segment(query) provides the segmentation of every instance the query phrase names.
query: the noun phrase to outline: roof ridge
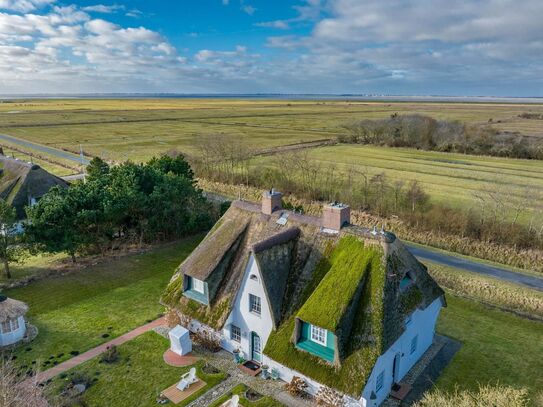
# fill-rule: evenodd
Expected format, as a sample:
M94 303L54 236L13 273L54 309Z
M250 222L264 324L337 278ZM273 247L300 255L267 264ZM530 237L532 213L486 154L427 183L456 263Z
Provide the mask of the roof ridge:
M275 234L267 238L256 243L252 245L252 250L255 254L260 252L271 248L277 245L285 243L293 239L298 237L300 233L300 228L294 226Z

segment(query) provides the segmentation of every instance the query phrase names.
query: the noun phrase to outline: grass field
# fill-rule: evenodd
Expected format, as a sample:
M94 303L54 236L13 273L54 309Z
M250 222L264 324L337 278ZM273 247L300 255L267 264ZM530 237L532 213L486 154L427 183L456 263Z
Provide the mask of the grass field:
M130 255L94 266L63 276L46 278L21 288L6 291L6 295L27 302L30 308L28 315L28 320L39 328L39 335L28 347L20 347L16 354L18 364L22 367L31 367L33 360L42 370L71 357L70 353L76 351L80 353L120 335L158 317L164 308L157 301L177 266L197 245L202 236L196 237L164 246L143 254Z
M71 374L81 374L96 380L82 396L83 405L93 406L144 407L157 406L156 398L163 390L179 381L181 375L188 371L190 367L177 368L166 365L163 360L163 354L169 345L169 341L153 332L148 332L133 340L118 347L120 360L112 364L100 363L100 358L95 358L71 370L65 378L57 377L48 389L51 396L58 394L65 381L70 379ZM198 362L196 366L197 370L197 376L206 382L206 386L176 406L181 407L185 406L225 379L227 375L223 373L207 374L201 371L204 362Z
M80 143L86 152L112 160L130 159L140 161L172 149L191 154L195 153L197 140L203 135L231 135L258 149L301 142L332 138L343 132L341 125L352 120L382 118L394 113L415 113L426 114L436 118L459 120L469 123L482 124L492 119L492 126L530 136L543 137L543 120L523 119L518 116L523 112L543 113L543 105L455 103L319 101L201 99L79 100L39 100L0 103L0 132L38 143L78 152ZM391 179L420 180L434 201L464 207L477 205L473 194L483 189L504 191L517 201L529 190L531 209L543 209L543 162L386 148L348 145L310 149L310 157L324 165L333 164L344 170L351 165L372 175L384 171ZM256 160L255 165L266 165L274 157L262 157Z
M339 174L345 173L351 168L370 177L379 173L385 173L389 179L406 181L418 180L434 202L439 202L458 207L478 209L479 202L475 196L483 191L500 192L507 197L507 203L512 205L528 197L525 207L534 210L543 210L543 161L510 159L425 151L403 148L393 148L366 146L338 145L311 149L309 155L311 160L325 166L335 166ZM274 156L265 156L255 159L254 166L276 166ZM358 176L357 180L362 185L362 177Z
M498 381L502 385L527 388L532 399L536 399L543 386L543 361L540 357L543 353L543 323L518 317L503 311L488 308L476 302L449 295L447 295L448 306L443 309L438 321L437 332L461 341L462 347L444 371L436 383L437 387L445 391L454 392L456 385L460 389L477 390L479 383L495 385Z

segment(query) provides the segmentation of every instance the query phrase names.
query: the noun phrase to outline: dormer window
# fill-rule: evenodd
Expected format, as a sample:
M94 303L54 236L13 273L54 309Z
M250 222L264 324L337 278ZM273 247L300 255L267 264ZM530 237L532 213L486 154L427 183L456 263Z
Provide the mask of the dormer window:
M192 289L197 292L203 294L205 293L205 289L204 282L200 280L193 278L192 279Z
M400 282L400 290L405 290L406 288L410 286L413 281L411 274L408 272L407 272Z
M314 342L315 342L323 346L327 345L327 338L326 330L322 328L312 325L311 326L311 332L310 339Z

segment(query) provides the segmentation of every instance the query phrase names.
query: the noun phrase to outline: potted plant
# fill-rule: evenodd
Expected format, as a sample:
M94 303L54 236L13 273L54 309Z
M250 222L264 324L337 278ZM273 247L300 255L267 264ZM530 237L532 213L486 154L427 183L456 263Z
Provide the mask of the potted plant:
M263 379L268 379L269 377L269 366L264 364L261 368L262 370L262 374L261 374Z
M240 357L240 349L236 349L233 351L234 361L235 363L239 363Z

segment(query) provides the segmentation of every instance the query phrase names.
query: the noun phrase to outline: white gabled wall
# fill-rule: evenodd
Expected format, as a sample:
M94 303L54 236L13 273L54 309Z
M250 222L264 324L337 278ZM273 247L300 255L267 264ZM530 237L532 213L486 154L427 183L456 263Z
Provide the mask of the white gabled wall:
M270 306L265 294L262 277L256 261L253 254L251 254L238 292L230 314L224 326L222 344L224 349L231 351L238 349L242 350L244 359L251 359L251 332L254 332L260 336L262 349L263 350L270 334L273 326ZM261 298L261 315L259 316L249 311L249 293ZM241 330L241 343L236 342L231 340L231 324L238 326ZM257 280L250 279L251 275L257 275Z
M25 320L23 316L17 317L19 328L15 330L8 333L2 333L0 328L0 346L5 346L13 344L23 339L26 332Z
M425 310L415 310L411 316L411 321L406 325L406 329L397 341L382 355L378 359L362 393L362 397L360 401L363 406L363 400L368 407L379 406L386 398L390 392L393 381L393 368L395 355L400 353L400 361L397 381L400 381L410 369L420 358L431 345L433 341L435 330L435 325L440 311L442 307L442 297L435 299ZM383 385L379 392L375 392L377 377L384 370L384 378ZM417 346L414 353L410 355L411 341L418 334ZM377 400L370 400L370 396L372 391L376 393Z

